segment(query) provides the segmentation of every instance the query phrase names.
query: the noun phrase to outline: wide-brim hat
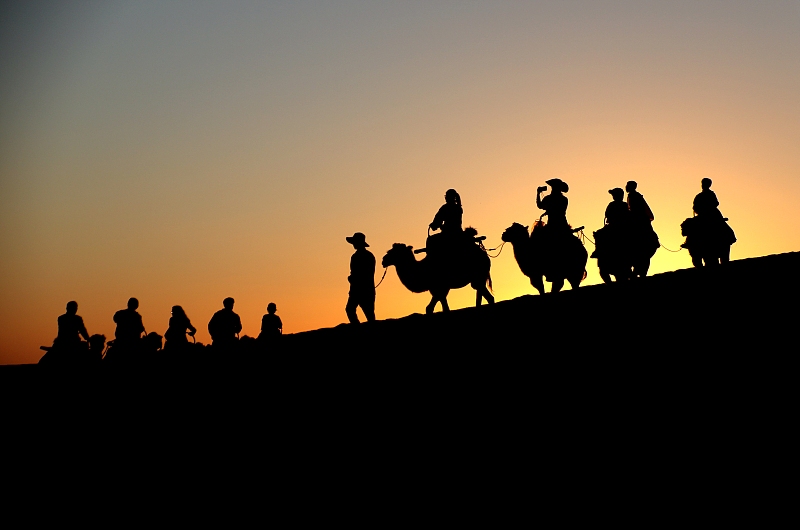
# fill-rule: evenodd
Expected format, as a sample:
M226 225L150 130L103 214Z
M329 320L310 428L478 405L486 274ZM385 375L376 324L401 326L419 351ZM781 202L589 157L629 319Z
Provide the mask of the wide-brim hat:
M568 192L569 186L565 182L557 178L546 180L546 184L550 185L552 189L564 192Z
M350 237L346 237L346 241L351 244L358 246L358 245L366 247L370 246L366 242L366 238L364 234L357 231L354 235Z

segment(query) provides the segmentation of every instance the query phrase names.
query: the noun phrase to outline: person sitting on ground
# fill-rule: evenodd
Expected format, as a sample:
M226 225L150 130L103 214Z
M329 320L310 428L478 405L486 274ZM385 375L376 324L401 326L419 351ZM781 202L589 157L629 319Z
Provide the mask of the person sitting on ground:
M280 318L276 313L277 307L275 303L269 303L267 307L267 314L262 316L261 331L258 337L261 340L272 340L282 334L282 322Z
M234 298L228 297L223 300L223 308L214 314L208 324L208 330L211 336L213 346L222 347L227 347L235 344L237 340L237 334L243 329L239 315L232 311L235 303Z
M88 341L90 337L82 319L77 313L78 305L76 301L69 301L66 306L66 313L58 317L58 335L54 342L54 347L66 349L74 349L81 345L81 337Z
M142 335L145 331L141 315L137 311L140 302L135 298L130 298L127 303L127 308L116 312L113 317L113 321L117 324L115 332L115 347L132 347L138 345Z
M374 255L366 249L367 245L364 233L356 232L353 236L345 238L356 250L350 261L350 274L348 278L350 285L349 295L345 310L350 324L358 324L359 320L356 311L360 306L368 322L375 321L375 301L376 295L374 279L376 261Z
M188 345L187 332L188 330L188 335L194 337L197 330L191 323L185 312L181 306L176 305L172 307L172 315L169 320L169 326L164 336L166 341L165 348L171 349L181 347Z

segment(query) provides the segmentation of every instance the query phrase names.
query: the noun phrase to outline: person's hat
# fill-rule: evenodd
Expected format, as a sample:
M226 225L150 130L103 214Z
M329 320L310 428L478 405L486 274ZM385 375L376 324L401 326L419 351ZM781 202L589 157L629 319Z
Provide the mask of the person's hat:
M560 179L555 178L546 181L546 184L550 185L552 189L564 192L568 192L569 188L567 184Z
M350 237L346 237L346 241L351 244L355 246L361 246L366 247L370 246L366 242L366 238L364 234L357 231L354 235Z
M620 196L624 196L625 191L621 188L614 188L608 191L608 193L612 195L612 197Z

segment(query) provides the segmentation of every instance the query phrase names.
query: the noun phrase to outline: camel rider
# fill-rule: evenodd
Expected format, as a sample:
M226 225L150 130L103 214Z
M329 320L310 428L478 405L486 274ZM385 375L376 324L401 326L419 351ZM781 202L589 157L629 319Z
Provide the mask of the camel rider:
M459 194L453 189L449 189L445 194L445 204L441 206L430 225L428 226L433 230L441 230L441 233L447 235L460 234L462 231L462 221L463 211Z
M660 246L657 234L654 231L651 224L654 219L654 215L642 194L637 191L637 183L634 181L628 181L625 188L628 193L627 202L630 214L631 227L636 238L646 250L656 249Z
M693 202L693 210L702 226L706 228L715 240L725 244L730 245L736 242L735 234L728 224L718 208L719 202L714 192L710 188L713 182L708 178L703 178L701 182L702 191L695 198Z
M460 248L459 245L463 239L462 221L463 211L460 197L456 190L450 188L445 194L445 204L441 206L428 228L435 230L440 230L440 233L429 236L426 246L428 255L439 256L443 254L452 257L454 250Z
M605 224L614 227L623 227L628 223L630 215L630 211L627 204L624 200L624 190L620 188L614 188L608 192L612 195L613 201L609 203L605 211Z
M713 182L708 178L703 178L701 182L702 191L695 198L693 202L693 210L697 216L715 220L722 220L722 215L718 208L719 202L714 192L710 188Z
M561 232L566 233L570 233L570 227L566 218L566 213L568 205L568 198L562 194L568 192L569 188L567 184L558 178L545 181L551 188L551 193L542 199L541 193L547 190L546 186L538 187L536 202L538 208L544 210L547 217L547 222L546 226L551 234L555 234Z

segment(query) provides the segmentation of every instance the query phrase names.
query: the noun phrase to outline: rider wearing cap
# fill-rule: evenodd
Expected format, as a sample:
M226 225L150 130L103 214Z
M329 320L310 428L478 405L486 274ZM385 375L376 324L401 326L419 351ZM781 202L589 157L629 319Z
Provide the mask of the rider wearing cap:
M624 200L624 190L620 188L615 188L608 191L612 195L613 201L609 203L605 211L605 224L615 227L620 227L625 225L629 221L630 213L628 205Z
M708 178L702 178L701 183L702 191L695 198L693 202L693 211L700 217L717 220L722 219L722 215L718 208L719 202L714 192L710 188L713 182Z
M345 310L350 323L355 324L360 322L355 310L360 306L368 322L375 321L374 309L376 296L374 278L376 261L374 255L365 248L369 246L363 233L357 232L352 236L345 239L356 249L350 260L350 275L348 279L350 286L349 295Z

